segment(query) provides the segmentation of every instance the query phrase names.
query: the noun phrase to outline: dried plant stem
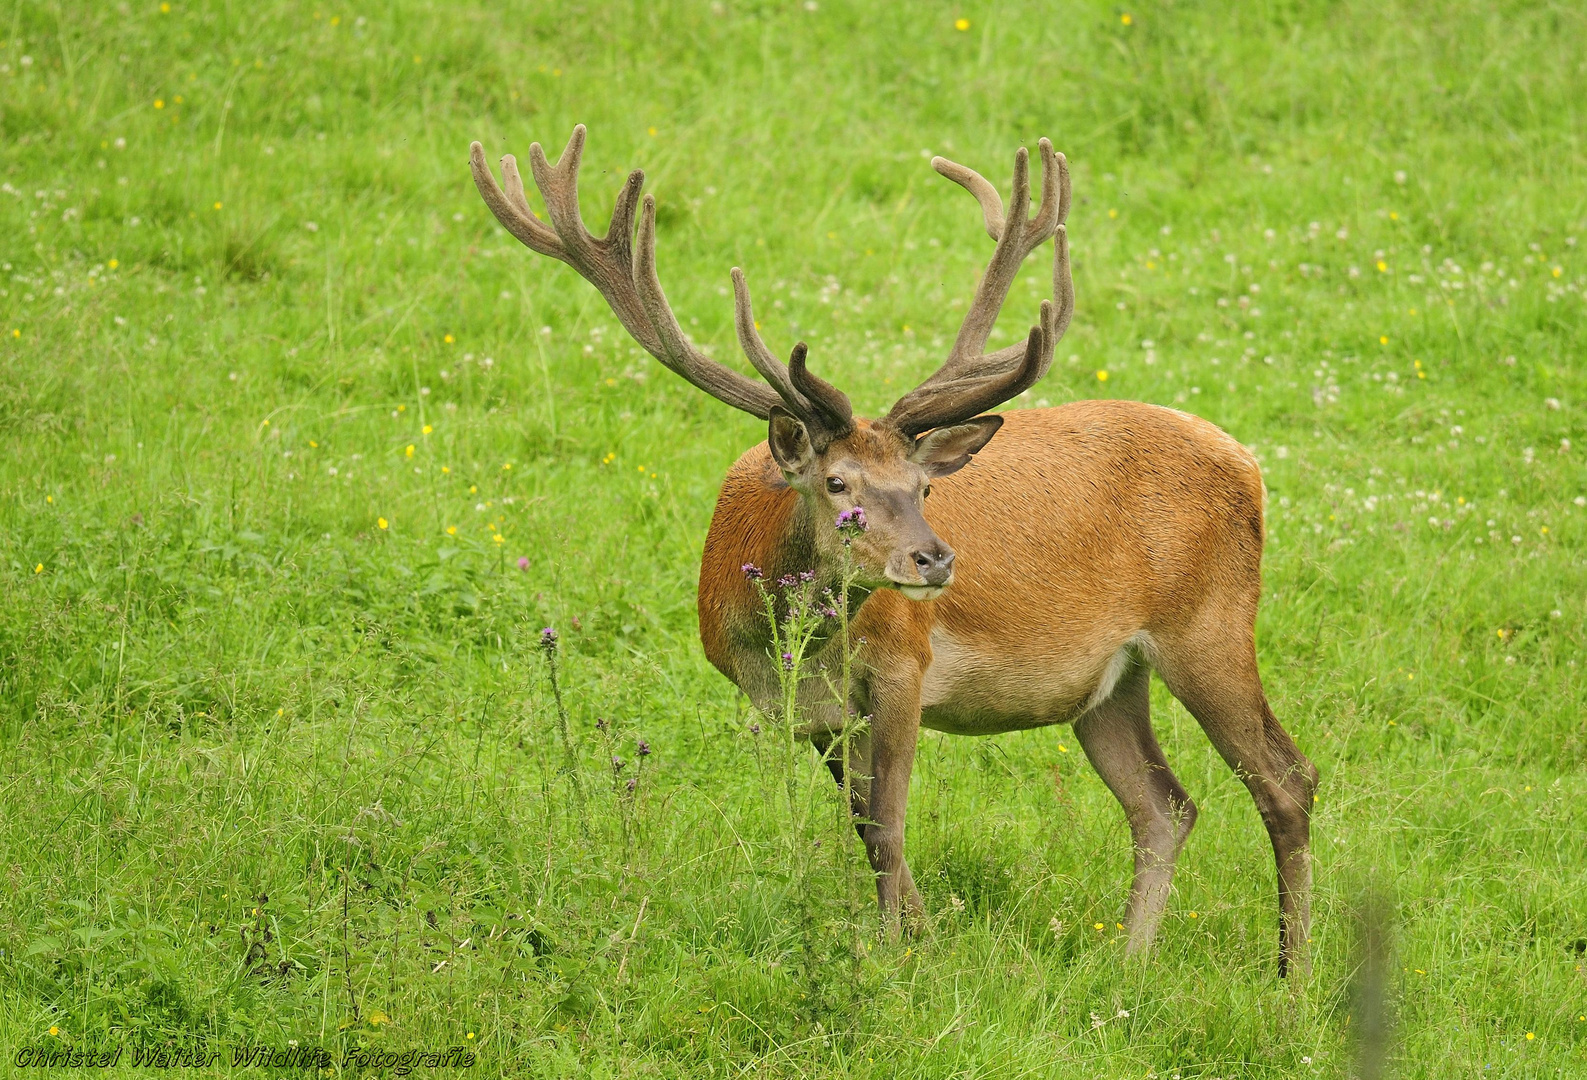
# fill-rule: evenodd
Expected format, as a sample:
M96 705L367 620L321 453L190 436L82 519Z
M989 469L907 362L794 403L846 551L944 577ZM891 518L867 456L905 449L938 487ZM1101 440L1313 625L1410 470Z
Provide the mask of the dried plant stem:
M575 813L582 834L588 837L588 827L585 796L574 742L566 709L560 687L555 642L554 637L549 644L543 644L542 649L547 659L549 678L555 703L559 734L563 745L565 757L565 770L569 778L574 795Z

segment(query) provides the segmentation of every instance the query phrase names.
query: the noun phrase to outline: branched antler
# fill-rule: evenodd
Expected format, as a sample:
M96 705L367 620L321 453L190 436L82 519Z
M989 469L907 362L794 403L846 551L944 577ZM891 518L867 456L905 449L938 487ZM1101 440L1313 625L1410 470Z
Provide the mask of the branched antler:
M1016 396L1040 379L1050 366L1056 344L1066 330L1073 313L1074 295L1064 223L1070 206L1070 187L1066 161L1044 137L1038 144L1042 160L1042 197L1035 217L1028 217L1029 194L1028 153L1023 147L1016 154L1009 219L994 186L971 169L937 156L932 163L938 172L966 188L981 204L986 230L997 245L948 357L940 369L895 404L884 421L907 435L961 421ZM983 351L1022 262L1039 245L1054 236L1053 300L1041 304L1040 321L1025 341L990 354Z
M566 263L597 288L627 332L661 363L713 397L766 420L779 404L801 419L818 445L847 434L854 426L849 400L842 392L807 370L805 343L797 344L787 365L773 355L758 335L744 274L733 267L736 333L750 363L769 385L761 384L709 358L687 339L668 302L656 272L654 196L642 195L644 172L634 169L619 192L606 236L595 238L583 224L576 183L587 131L578 124L556 165L548 161L539 143L530 145L530 163L551 223L544 222L531 210L514 157L502 157L502 184L490 173L480 142L471 144L470 162L477 188L499 222L530 249ZM1074 298L1064 223L1071 200L1066 160L1042 138L1042 199L1034 217L1029 216L1028 151L1017 151L1009 217L994 187L975 171L939 157L932 161L937 171L968 189L981 204L986 230L997 244L949 355L939 370L895 404L883 423L908 436L964 420L1020 394L1045 374L1073 313ZM1054 301L1042 301L1039 323L1023 342L986 355L983 351L1022 262L1038 245L1056 236L1053 276Z
M532 171L551 222L542 222L530 208L515 159L509 154L502 159L503 184L498 184L485 161L483 148L477 140L470 146L470 169L483 199L503 226L530 249L567 263L599 290L626 331L661 363L713 397L765 420L779 404L802 419L818 443L846 434L854 426L848 400L840 391L808 372L804 365L805 345L799 343L788 366L775 359L758 336L742 271L733 268L737 330L749 360L771 386L760 384L706 356L687 339L669 305L657 275L655 261L655 197L641 194L645 176L641 170L631 172L619 193L606 236L597 239L584 227L576 184L587 130L578 124L558 161L551 165L538 141L529 148ZM635 211L639 209L636 244Z

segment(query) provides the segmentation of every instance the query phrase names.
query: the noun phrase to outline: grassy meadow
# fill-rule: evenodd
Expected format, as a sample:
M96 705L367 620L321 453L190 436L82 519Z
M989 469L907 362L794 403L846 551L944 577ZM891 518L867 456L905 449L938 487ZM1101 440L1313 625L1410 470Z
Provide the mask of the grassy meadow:
M348 1053L466 1047L476 1077L1342 1077L1353 1073L1360 904L1376 892L1392 912L1390 1071L1397 1077L1587 1076L1587 17L1568 2L861 3L752 0L466 4L8 1L0 16L0 1061L25 1048L127 1049L111 1075L139 1075L132 1047L219 1055L187 1075L239 1075L234 1048L325 1047L333 1075L394 1075ZM922 734L907 850L933 919L913 942L877 935L868 867L808 754L792 760L809 815L786 814L784 752L699 649L693 603L698 556L722 474L765 426L696 392L633 346L590 286L501 230L473 190L466 151L558 153L575 122L586 123L585 217L599 233L625 170L642 166L658 199L659 272L685 328L717 357L748 371L733 340L728 267L744 267L773 350L809 340L812 365L874 416L941 362L990 249L974 200L928 167L942 153L1006 186L1015 148L1047 135L1072 163L1076 317L1049 376L1011 408L1106 396L1161 402L1209 417L1257 453L1271 496L1259 657L1274 711L1323 774L1315 817L1315 974L1294 988L1277 979L1272 851L1249 797L1183 710L1153 683L1163 748L1201 810L1154 955L1126 965L1118 929L1131 869L1125 819L1064 727L978 740ZM1023 335L1050 283L1045 247L1014 287L993 344ZM539 632L555 626L571 771Z

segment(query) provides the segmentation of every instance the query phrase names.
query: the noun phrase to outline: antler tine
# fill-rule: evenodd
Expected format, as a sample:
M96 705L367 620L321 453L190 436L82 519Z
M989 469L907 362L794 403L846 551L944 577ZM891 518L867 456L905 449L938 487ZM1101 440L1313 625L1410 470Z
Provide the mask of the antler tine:
M974 170L937 155L931 162L934 169L940 174L965 188L978 200L982 208L986 230L994 242L1002 238L1004 218L1001 200L994 186Z
M811 403L793 386L788 367L774 356L761 338L757 329L745 275L739 267L732 267L731 274L735 298L735 326L741 347L753 366L779 394L795 415L804 418L812 415Z
M503 176L503 188L508 199L519 212L525 216L538 219L528 203L522 178L514 155L506 154L501 158L500 163Z
M1075 308L1075 292L1071 269L1068 237L1066 225L1060 223L1055 229L1055 245L1053 275L1053 300L1056 308L1049 334L1052 339L1051 344L1054 348L1068 330Z
M1065 222L1070 204L1070 186L1066 159L1043 137L1038 145L1042 163L1042 198L1034 218L1029 215L1028 153L1023 147L1016 153L1012 197L1006 219L994 188L972 170L937 158L933 163L939 173L958 182L979 199L988 229L998 243L947 360L940 369L895 404L886 421L910 435L934 426L958 421L1025 391L1049 370L1056 344L1067 329L1073 313L1074 295ZM1043 301L1037 336L988 355L982 352L1023 259L1050 237L1056 237L1053 273L1053 301Z
M638 299L656 335L658 348L652 352L663 364L698 388L726 403L766 419L781 395L702 355L689 344L666 298L657 274L655 260L655 198L647 194L643 200L631 277Z
M598 289L626 331L653 356L696 387L733 406L765 420L782 398L782 385L793 391L785 370L776 391L709 358L688 342L667 302L655 272L655 199L645 196L635 245L635 214L641 203L644 172L632 170L617 195L607 235L599 240L589 233L580 214L577 181L586 135L584 125L577 125L556 165L550 164L539 142L530 146L530 165L551 220L549 226L532 213L514 158L503 158L504 188L491 173L478 142L471 144L471 168L480 194L500 222L530 249L566 262ZM796 397L797 403L808 411L808 402Z
M1011 369L970 375L951 382L919 386L899 400L885 419L888 425L911 437L936 427L954 424L992 408L1023 392L1039 380L1051 363L1054 341L1047 329L1052 320L1051 305L1044 300L1041 316L1042 324L1031 328L1025 342L1002 351L1001 355L1018 356L1018 364Z
M470 167L476 186L485 202L499 222L521 242L536 252L568 262L566 253L556 233L537 218L529 209L514 159L509 155L503 159L503 169L508 185L506 190L499 184L485 161L483 147L477 140L470 145Z
M1056 345L1064 336L1074 314L1075 294L1071 273L1066 226L1057 226L1053 278L1053 302L1042 301L1042 325L1047 336L1045 357L1037 375L1037 381L1045 375L1051 364ZM1026 347L1023 341L977 358L973 372L955 376L948 364L920 385L926 387L1005 375L1019 366L1023 359Z
M1043 136L1038 144L1042 162L1042 193L1040 206L1031 223L1031 233L1038 239L1031 245L1032 249L1049 236L1060 226L1066 222L1070 204L1070 185L1066 157L1055 152L1050 141Z
M1024 259L1034 245L1027 246L1029 193L1028 152L1022 146L1016 153L1010 214L1004 223L993 254L962 324L947 364L977 356L982 352L1008 292Z
M635 212L639 202L645 178L644 170L636 169L631 171L616 199L606 235L601 242L610 249L614 263L624 266L632 266L632 239L634 234Z
M845 394L810 371L806 366L807 345L801 340L794 346L788 366L789 375L794 386L810 404L818 426L826 437L840 437L852 431L854 426L851 403Z
M570 253L586 251L595 240L583 224L579 204L577 182L586 136L585 125L577 124L555 166L550 165L540 142L531 143L530 160L536 184L545 202L552 226Z

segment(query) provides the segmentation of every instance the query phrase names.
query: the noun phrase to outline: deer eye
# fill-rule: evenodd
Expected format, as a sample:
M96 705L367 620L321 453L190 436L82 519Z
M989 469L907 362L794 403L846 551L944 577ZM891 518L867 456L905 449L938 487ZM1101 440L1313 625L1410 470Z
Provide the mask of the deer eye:
M829 493L837 494L842 492L847 488L844 482L841 478L834 476L829 476L826 481L826 486Z
M929 498L932 489L929 484L924 487L922 494L922 498Z

